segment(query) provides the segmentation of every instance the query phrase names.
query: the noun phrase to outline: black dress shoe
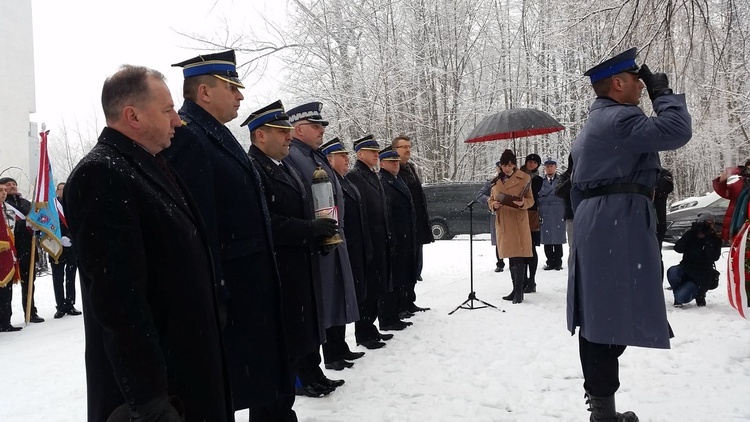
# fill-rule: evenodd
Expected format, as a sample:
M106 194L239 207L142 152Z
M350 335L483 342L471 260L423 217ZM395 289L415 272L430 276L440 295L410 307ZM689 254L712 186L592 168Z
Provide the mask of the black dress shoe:
M66 313L66 312L58 310L54 315L54 319L59 319L63 317Z
M420 276L419 276L415 279L418 281L423 281L422 277Z
M0 332L14 332L22 330L22 327L16 327L9 324L5 325L0 326Z
M30 322L33 323L40 323L45 321L44 319L40 317L36 314L32 314L30 318Z
M331 363L325 363L325 368L333 370L340 371L344 369L353 367L355 363L349 362L347 361L342 359L342 360L335 361Z
M391 339L395 336L393 334L385 333L378 333L380 341L386 341Z
M508 301L512 301L514 297L514 292L512 292L506 296L503 296L502 299Z
M559 271L562 270L562 265L558 265L554 267L554 271L555 270Z
M428 311L432 309L428 307L420 307L414 304L407 309L407 310L412 313Z
M400 320L399 322L400 322L406 326L409 327L407 326L412 326L413 324L412 322Z
M298 396L317 397L321 397L329 394L336 388L330 388L318 383L312 383L302 387L295 387L295 394Z
M345 353L344 353L342 357L346 360L355 360L360 358L364 356L366 352L355 352L349 351Z
M402 311L398 313L399 320L400 319L407 319L413 317L415 314L408 311Z
M502 272L504 271L504 267L496 266L495 270L493 271L496 272Z
M72 306L65 312L69 315L75 316L82 315L82 312L76 309L76 308Z
M555 267L550 265L545 265L543 268L543 270L547 271L555 269Z
M343 380L333 380L328 378L324 375L319 379L318 379L317 383L325 387L332 388L334 389L343 385L346 382Z
M370 339L356 344L366 347L366 348L371 350L378 349L383 347L387 344L386 343L379 341L375 339Z

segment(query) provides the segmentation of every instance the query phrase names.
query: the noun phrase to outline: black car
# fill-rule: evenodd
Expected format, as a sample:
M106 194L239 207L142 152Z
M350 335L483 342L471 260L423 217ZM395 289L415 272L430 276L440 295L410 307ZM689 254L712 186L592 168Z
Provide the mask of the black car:
M466 205L475 199L484 185L484 182L452 182L423 185L423 189L426 197L429 222L435 240L451 239L456 235L470 233L470 212ZM491 214L486 203L480 202L473 205L473 234L489 233L490 227L489 219Z
M671 211L667 214L667 229L665 237L665 241L671 243L676 243L691 226L693 222L697 221L697 214L704 212L708 212L712 214L715 220L714 227L717 233L721 234L725 214L729 204L729 200L721 197L714 192L703 197L696 198L692 198L673 204L670 208Z

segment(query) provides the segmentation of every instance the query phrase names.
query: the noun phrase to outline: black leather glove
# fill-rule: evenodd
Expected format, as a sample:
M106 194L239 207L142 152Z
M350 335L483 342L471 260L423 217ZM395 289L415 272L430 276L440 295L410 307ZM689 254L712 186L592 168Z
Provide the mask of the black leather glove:
M645 64L640 67L639 76L644 83L648 92L649 96L652 101L663 95L672 94L672 91L669 87L667 75L664 73L652 73L648 66Z
M325 218L317 219L311 221L311 228L313 237L317 238L324 237L329 237L333 236L337 233L338 227L337 221L333 219Z

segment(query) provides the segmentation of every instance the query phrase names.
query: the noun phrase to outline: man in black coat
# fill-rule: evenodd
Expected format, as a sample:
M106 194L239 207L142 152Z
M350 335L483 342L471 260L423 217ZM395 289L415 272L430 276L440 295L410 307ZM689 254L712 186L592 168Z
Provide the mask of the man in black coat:
M400 159L400 166L398 177L403 180L409 189L412 197L416 214L417 269L417 281L423 281L421 276L423 265L423 245L435 242L429 223L429 218L426 205L426 198L422 187L422 183L417 173L416 167L411 161L411 141L409 137L405 135L399 135L393 139L391 145L394 150L398 152ZM412 312L428 310L430 308L419 308L415 305L412 309Z
M403 329L402 326L408 326L412 323L400 321L400 318L408 318L415 315L408 310L413 303L410 297L413 293L416 282L416 216L410 191L404 182L397 177L400 169L398 153L389 146L379 152L380 166L380 174L388 207L389 226L391 230L392 245L391 250L391 275L393 282L393 292L385 295L382 301L381 313L379 319L381 329L385 330L396 329Z
M369 134L353 142L353 147L358 159L353 168L347 173L345 178L359 190L363 206L367 213L367 227L370 237L372 256L364 269L365 273L365 292L363 297L359 297L360 321L355 323L355 334L357 343L369 349L376 349L385 346L384 340L390 339L394 335L380 333L373 323L380 316L379 299L393 289L390 274L390 231L388 225L388 210L384 190L377 172L379 144Z
M31 247L34 236L33 231L26 224L25 220L17 219L14 230L15 244L18 257L21 280L22 300L22 306L25 316L27 307L28 295L29 272L31 257ZM31 203L27 200L18 192L17 183L15 180L9 177L0 179L0 183L5 184L7 191L7 196L6 203L10 205L25 216L28 215L31 209ZM31 305L31 313L29 322L36 323L44 322L44 319L38 316L34 298L35 291L34 280L32 278ZM35 273L30 275L35 278Z
M289 154L292 127L279 100L251 114L241 126L247 125L251 134L250 156L263 181L265 195L271 215L274 244L281 284L284 330L291 365L302 386L298 388L302 395L317 397L328 394L334 390L317 382L322 374L319 366L311 367L304 361L309 354L318 354L321 345L325 340L325 329L319 314L322 307L322 289L318 254L322 240L337 234L337 222L331 219L315 219L311 201L297 172L281 161Z
M70 231L66 222L61 222L60 228L63 251L57 261L51 263L54 290L57 309L54 318L61 318L66 314L74 316L81 315L80 311L74 307L76 297L75 282L77 267L75 250L70 240ZM56 188L57 200L62 206L65 183L58 183Z
M146 68L126 65L104 82L102 102L107 125L103 130L96 145L71 173L65 191L72 241L77 247L85 321L88 418L90 422L139 420L148 421L233 421L233 413L221 340L217 306L214 294L213 271L206 233L197 208L188 192L169 166L157 153L169 146L175 128L181 125L162 73Z
M667 279L673 291L674 297L674 306L681 307L695 299L697 306L706 306L706 292L718 286L714 283L715 262L721 257L722 240L713 227L714 223L714 216L708 212L702 212L697 216L697 220L685 234L675 243L674 250L684 255L679 265L670 267L667 272Z
M250 420L264 420L288 414L294 401L294 393L289 382L291 375L283 329L281 311L280 283L274 255L270 217L258 173L247 154L225 124L237 117L240 101L244 98L239 90L243 86L237 77L234 51L199 56L178 64L183 70L185 78L183 89L185 100L179 113L185 124L176 130L173 146L164 152L195 198L209 233L218 284L217 292L223 319L224 336L235 410L249 408Z

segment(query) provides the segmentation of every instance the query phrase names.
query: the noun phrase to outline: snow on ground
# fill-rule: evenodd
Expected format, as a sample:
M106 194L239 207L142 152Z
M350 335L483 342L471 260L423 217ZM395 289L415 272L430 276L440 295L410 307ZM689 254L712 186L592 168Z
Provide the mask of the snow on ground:
M484 235L474 241L474 287L477 297L498 307L449 313L469 296L469 240L465 235L450 241L439 241L425 247L424 281L417 284L418 304L433 308L412 318L415 325L397 333L384 349L371 351L355 346L352 326L346 332L351 348L366 351L366 356L342 372L325 371L330 378L345 378L346 384L326 398L298 398L295 405L300 421L587 421L589 415L584 404L577 338L567 333L565 312L567 271L543 271L543 248L537 277L538 293L527 295L522 305L513 305L500 298L511 290L510 273L494 273L494 249ZM620 360L621 387L617 396L619 410L635 410L642 421L750 421L750 327L727 303L724 283L708 295L705 309L689 305L681 309L672 308L671 291L665 291L669 320L676 334L670 350L628 348ZM0 333L0 392L0 422L47 421L84 421L86 415L83 318L67 316L54 321L54 300L50 275L37 281L37 306L46 323L34 324L17 333ZM20 288L14 288L14 325L21 325ZM681 257L665 245L665 266L677 264ZM716 267L725 272L726 252ZM237 421L247 421L247 411L237 413Z

